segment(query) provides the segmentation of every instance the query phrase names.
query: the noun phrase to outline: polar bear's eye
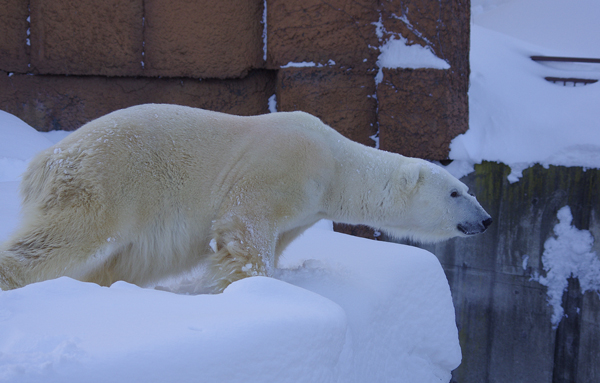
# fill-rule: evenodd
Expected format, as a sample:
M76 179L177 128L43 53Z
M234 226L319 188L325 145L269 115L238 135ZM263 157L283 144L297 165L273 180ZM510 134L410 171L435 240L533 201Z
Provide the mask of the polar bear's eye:
M459 195L458 191L455 190L451 192L451 197L453 198L457 198Z

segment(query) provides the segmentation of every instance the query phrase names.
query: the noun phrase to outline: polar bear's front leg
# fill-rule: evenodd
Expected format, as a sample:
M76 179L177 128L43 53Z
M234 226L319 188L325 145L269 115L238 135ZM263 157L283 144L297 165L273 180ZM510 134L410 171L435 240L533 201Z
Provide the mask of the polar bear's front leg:
M246 215L232 215L227 218L216 221L213 225L213 238L210 245L214 252L209 257L207 275L209 279L207 289L214 293L220 293L231 283L250 276L269 275L274 265L274 253L277 235L272 235L273 231L269 226L269 219L247 219Z

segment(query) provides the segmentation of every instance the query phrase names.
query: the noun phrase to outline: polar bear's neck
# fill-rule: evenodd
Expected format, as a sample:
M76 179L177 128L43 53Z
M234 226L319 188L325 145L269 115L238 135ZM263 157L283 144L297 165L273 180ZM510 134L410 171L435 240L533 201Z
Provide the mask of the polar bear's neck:
M336 176L331 185L327 198L327 211L333 221L351 224L364 224L379 227L390 213L389 210L392 203L391 187L399 164L398 159L399 155L363 146L353 142L349 142L333 152L336 159Z

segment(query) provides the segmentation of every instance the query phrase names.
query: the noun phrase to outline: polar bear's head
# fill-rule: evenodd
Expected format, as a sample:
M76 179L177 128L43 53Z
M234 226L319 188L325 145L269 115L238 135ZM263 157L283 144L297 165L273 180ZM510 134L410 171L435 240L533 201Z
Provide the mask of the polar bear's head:
M409 238L423 242L435 242L444 240L454 237L466 237L484 232L492 222L492 218L481 206L475 197L469 192L468 187L442 168L426 161L416 160L402 167L398 172L399 182L398 200L393 204L403 210L395 213L397 218L386 227L382 229L392 235L402 238Z

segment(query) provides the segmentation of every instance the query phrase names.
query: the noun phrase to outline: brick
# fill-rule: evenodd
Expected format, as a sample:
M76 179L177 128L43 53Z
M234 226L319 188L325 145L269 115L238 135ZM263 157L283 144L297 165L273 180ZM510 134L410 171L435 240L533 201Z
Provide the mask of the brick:
M451 140L468 129L468 112L469 56L470 10L469 3L462 0L444 0L437 2L425 0L407 0L400 2L382 1L381 11L384 34L383 41L394 35L400 35L407 39L407 44L417 44L430 47L436 55L449 63L451 68L445 70L423 69L414 70L406 69L383 69L384 78L377 90L379 109L380 147L386 150L400 153L404 155L439 160L447 158Z
M143 32L143 0L105 0L101 1L85 0L31 0L31 62L36 73L46 74L93 75L120 76L139 75L141 71Z
M0 71L0 109L12 113L40 131L57 130L74 130L91 120L118 109L145 103L169 103L197 107L241 115L254 115L268 113L268 98L275 93L275 73L258 69L242 79L200 81L195 79L121 78L112 78L93 76L70 76L14 75L10 77Z
M263 14L263 0L230 0L226 1L204 0L193 1L185 0L162 1L158 0L145 0L145 74L156 76L183 76L201 78L216 78L243 77L250 69L263 67L263 26L261 22Z
M460 81L456 75L446 70L425 69L411 70L391 70L383 69L384 75L383 82L378 86L377 93L379 104L378 118L380 133L380 148L389 151L409 156L435 160L442 160L448 157L450 141L457 135L465 132L468 128L468 104L467 93L462 91L456 83Z
M278 111L288 111L301 110L315 115L347 137L353 140L373 147L375 142L369 137L376 133L376 112L377 104L374 97L375 91L375 83L372 75L360 74L333 68L287 68L278 71L277 88L277 101Z
M354 69L363 72L373 70L377 59L379 42L375 33L375 27L372 23L379 19L378 0L357 0L353 1L333 0L325 2L321 0L304 0L300 1L278 0L267 0L267 68L278 68L290 62L311 62L325 64L332 60L339 66Z
M27 30L29 26L27 19L29 15L28 6L28 0L0 0L0 37L0 70L23 73L27 72L29 60L27 41Z

